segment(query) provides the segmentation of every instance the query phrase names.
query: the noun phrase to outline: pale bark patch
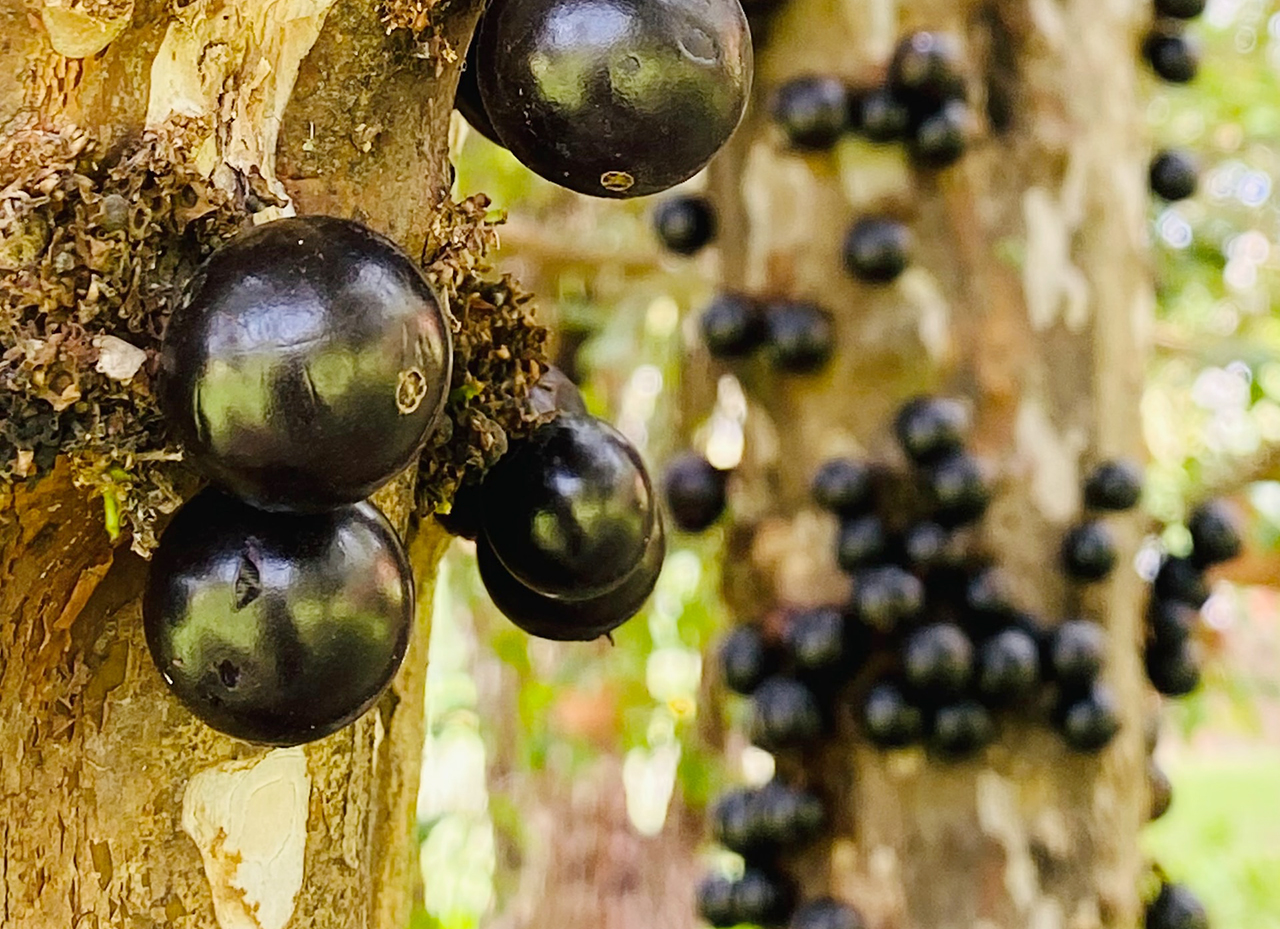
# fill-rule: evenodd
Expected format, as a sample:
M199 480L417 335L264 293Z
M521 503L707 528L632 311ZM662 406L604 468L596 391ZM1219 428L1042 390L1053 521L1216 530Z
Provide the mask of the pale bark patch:
M220 929L283 929L291 918L303 878L308 806L311 784L305 755L301 748L276 749L258 759L225 762L199 772L190 779L183 797L182 827L199 848L213 898L214 910Z
M100 354L96 363L96 370L115 380L130 381L146 360L146 352L124 340L112 335L105 335L93 338L93 344Z
M1023 195L1022 202L1026 236L1025 258L1022 270L1022 281L1028 315L1033 329L1042 331L1061 321L1073 332L1081 331L1088 318L1089 285L1081 269L1074 264L1071 258L1072 237L1075 225L1070 214L1075 211L1070 204L1052 195L1042 187L1031 187Z
M99 53L124 30L132 15L134 3L130 2L110 16L96 15L89 11L72 7L64 0L46 0L41 10L41 20L53 48L58 54L70 58L87 58Z
M1027 394L1019 406L1015 425L1016 447L1019 458L1031 464L1030 486L1032 499L1043 516L1051 522L1064 523L1077 514L1080 504L1078 483L1079 461L1088 441L1083 431L1076 427L1057 428L1037 397Z

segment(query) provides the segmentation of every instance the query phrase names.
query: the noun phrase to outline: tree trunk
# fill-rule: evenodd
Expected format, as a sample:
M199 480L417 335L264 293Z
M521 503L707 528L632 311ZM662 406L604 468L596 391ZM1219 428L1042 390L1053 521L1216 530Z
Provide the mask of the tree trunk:
M0 925L17 929L177 926L252 929L307 927L402 929L408 922L414 807L421 754L427 633L435 564L447 538L433 522L423 522L409 546L418 584L419 618L402 671L377 707L352 727L303 748L267 750L222 737L197 722L167 694L143 642L139 604L147 563L107 537L102 502L72 482L73 465L62 457L51 471L0 495L0 765ZM421 249L449 189L448 126L458 65L444 49L464 46L479 10L478 2L451 3L417 42L406 29L389 30L380 12L400 21L417 10L424 25L432 4L362 0L85 0L0 0L0 141L16 146L19 163L33 131L66 138L86 133L107 166L154 138L167 139L214 193L258 212L291 208L358 218L414 251ZM377 499L403 532L407 529L414 475L407 475ZM169 284L164 256L148 269L156 290ZM146 193L163 183L166 165L153 163Z
M1101 756L1074 755L1045 727L1007 726L1000 741L973 761L943 765L917 751L882 753L858 742L850 730L802 765L836 800L835 836L796 866L807 896L831 892L861 909L872 928L1131 927L1139 919L1143 682L1139 656L1142 586L1128 565L1140 537L1136 517L1115 520L1123 566L1106 582L1073 591L1056 567L1059 539L1081 509L1079 481L1085 467L1106 457L1142 457L1138 405L1153 297L1144 231L1146 157L1134 60L1147 3L1068 0L1060 3L787 0L758 49L754 113L713 167L713 189L722 214L724 280L753 292L813 299L834 312L840 345L828 369L813 377L780 377L755 366L743 371L753 407L726 558L726 596L745 619L763 603L837 603L848 589L833 560L833 527L808 500L808 482L821 461L839 454L893 457L890 424L897 405L915 393L934 391L971 398L976 412L975 449L999 466L998 492L983 524L984 543L1013 576L1017 605L1054 620L1081 612L1106 624L1111 648L1105 675L1123 705L1123 729ZM971 101L1008 116L998 128L989 117L961 162L939 173L916 173L899 147L851 143L834 154L786 153L767 121L767 100L780 81L803 74L834 74L856 84L878 81L899 36L913 28L953 33L965 47ZM841 271L843 233L857 216L886 212L910 223L919 244L912 268L892 287L862 287Z

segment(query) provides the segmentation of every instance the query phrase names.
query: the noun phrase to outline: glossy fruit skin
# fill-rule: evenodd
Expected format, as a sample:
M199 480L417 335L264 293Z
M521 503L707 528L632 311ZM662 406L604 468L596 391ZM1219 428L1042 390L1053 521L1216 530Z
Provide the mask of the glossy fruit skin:
M752 696L752 713L751 736L754 743L768 750L793 747L811 743L821 736L825 723L816 697L808 687L793 678L778 675L767 679L757 687Z
M974 669L974 649L971 641L962 629L951 623L941 622L924 626L914 631L905 642L902 658L904 678L917 693L932 699L954 698L963 692L972 677Z
M957 545L957 537L955 533L932 521L923 521L909 526L902 540L903 553L911 566L918 569L927 570L938 567L958 567L964 556L963 548Z
M1170 83L1188 83L1197 76L1199 64L1199 50L1182 32L1180 26L1166 20L1152 29L1144 40L1142 47L1143 56L1157 76Z
M1111 741L1120 729L1118 704L1111 689L1096 681L1084 694L1067 702L1060 710L1058 728L1065 742L1076 751L1090 753L1099 751Z
M677 196L664 201L654 210L653 221L656 234L665 248L677 255L688 256L695 254L713 240L717 232L718 224L715 210L706 198L698 196Z
M884 556L887 546L887 534L881 519L874 515L861 515L842 520L837 535L836 562L843 571L851 572L864 565L878 561Z
M476 541L477 561L481 579L495 607L515 625L531 635L557 641L588 641L607 635L639 612L656 585L664 561L666 548L662 519L658 517L641 560L631 574L615 587L595 596L570 600L551 597L527 586L507 570L484 536Z
M732 135L744 113L752 77L751 37L745 15L736 0L494 0L485 14L480 39L480 86L483 102L501 139L522 163L551 182L592 196L622 198L650 195L680 183L701 169Z
M774 120L793 148L806 151L817 151L830 149L847 128L847 92L843 83L837 78L813 75L792 79L779 87L772 102L771 111Z
M968 578L965 585L964 598L965 605L972 614L989 619L995 619L1005 623L1013 614L1014 607L1010 597L1009 579L999 567L989 566L978 571Z
M758 791L745 788L738 788L724 793L716 801L710 813L712 835L717 842L729 850L744 856L758 855L765 843L758 799Z
M927 495L934 508L932 516L933 520L944 527L953 528L977 521L985 512L991 500L991 491L982 463L967 453L958 452L931 464L922 471L921 478Z
M964 700L938 708L934 715L930 740L931 747L945 758L957 759L973 754L994 740L996 736L995 723L988 710L979 703L972 700Z
M900 446L913 462L924 464L936 461L961 450L971 428L969 413L961 402L949 398L918 396L904 403L895 417L894 431Z
M845 904L832 898L822 898L804 903L793 913L789 929L864 929L865 924L858 912Z
M1048 663L1054 677L1063 687L1070 689L1082 689L1092 684L1102 669L1106 654L1106 632L1099 624L1086 620L1069 620L1062 623L1053 631L1048 648Z
M1016 627L1008 627L982 643L978 653L975 681L978 692L984 699L997 704L1011 703L1033 692L1040 681L1040 646L1028 632Z
M166 420L192 466L230 492L262 509L313 512L362 500L414 460L440 417L449 386L452 362L451 336L438 300L415 264L387 240L354 222L321 216L280 219L246 231L217 251L194 276L168 323L160 356L159 401Z
M871 468L865 463L843 458L825 461L815 474L810 486L811 494L815 502L824 509L845 516L857 515L865 512L873 502L874 483Z
M1170 556L1162 561L1153 582L1153 591L1157 598L1185 602L1198 610L1208 598L1208 591L1203 574L1200 569L1190 559Z
M1062 566L1069 577L1084 581L1096 581L1105 578L1114 568L1118 559L1113 536L1106 524L1098 521L1088 520L1073 527L1063 540L1061 551Z
M891 683L881 683L872 688L861 707L860 716L864 732L871 743L881 748L900 748L920 741L924 733L924 716L920 708L911 702L899 687Z
M460 74L454 102L454 107L464 118L470 126L494 144L505 148L498 136L486 111L480 94L478 74L479 70L478 57L480 24L479 23L467 50L464 66Z
M1155 0L1154 9L1157 16L1178 19L1192 19L1202 14L1206 5L1206 0Z
M824 367L834 352L835 344L835 327L831 314L815 304L797 301L772 302L765 309L765 323L768 343L774 367L781 372L796 374L812 374Z
M699 884L695 893L698 914L712 926L722 929L736 925L739 921L734 903L734 881L719 875L705 877Z
M950 166L961 158L967 147L972 115L967 105L961 100L946 102L942 107L919 120L914 126L908 138L908 152L913 164L920 168L939 170Z
M684 452L671 461L664 473L662 483L663 494L672 523L681 531L695 533L705 531L720 518L726 507L727 472L717 469L701 455L694 452Z
M1152 642L1159 647L1179 646L1192 637L1199 623L1199 610L1186 603L1175 600L1154 599L1149 605L1147 615L1148 628Z
M487 540L504 567L524 585L545 596L569 600L587 599L606 593L629 577L644 557L658 524L657 507L647 470L634 446L612 426L589 415L563 414L537 428L530 436L510 449L486 475L482 484L481 521Z
M802 847L817 838L823 831L826 824L826 812L822 801L814 794L792 787L776 779L767 784L756 794L762 834L768 848L780 850L792 850Z
M867 283L882 284L894 281L909 264L913 245L912 233L904 224L892 219L881 217L867 217L859 220L851 227L844 240L843 259L846 270L857 279Z
M892 632L902 623L918 616L924 607L925 597L923 584L915 576L896 566L887 565L862 569L855 577L854 608L857 616L867 627L882 632Z
M757 628L750 625L739 625L724 639L719 651L719 661L722 679L726 687L740 694L750 695L768 675L776 669L775 657L767 646Z
M1199 166L1194 158L1184 151L1172 149L1161 151L1154 156L1149 167L1149 185L1153 194L1166 201L1176 201L1188 198L1194 194L1198 185Z
M958 45L953 37L944 33L918 31L905 36L898 44L889 65L888 74L889 86L894 95L915 110L932 111L947 101L964 98L964 83L959 67L961 57Z
M765 344L767 334L762 311L757 302L742 294L726 293L718 296L704 309L700 318L700 331L709 353L713 358L729 360L744 358Z
M786 921L794 905L795 891L783 877L760 869L747 867L741 879L734 883L733 900L738 922L764 926L778 925Z
M1191 891L1182 885L1165 882L1162 886L1158 896L1148 907L1145 914L1145 929L1208 929L1209 921L1204 907Z
M153 556L143 603L144 627L150 654L172 692L200 719L215 730L249 742L291 746L322 738L355 720L377 700L398 670L407 646L414 610L413 576L402 547L390 525L372 506L362 503L314 515L265 513L211 488L188 501L168 525Z
M1191 559L1197 566L1208 566L1225 562L1237 557L1243 549L1239 516L1231 505L1222 500L1210 500L1195 507L1188 518L1187 526L1192 538L1193 549Z
M1145 665L1148 677L1156 691L1166 696L1178 697L1186 695L1196 690L1200 684L1200 662L1194 642L1188 641L1180 644L1171 644L1167 646L1148 644L1145 653Z
M1154 821L1163 817L1170 808L1172 801L1172 785L1165 773L1152 759L1148 759L1147 766L1147 780L1150 798L1148 821Z
M1141 495L1143 479L1142 469L1133 462L1121 459L1102 461L1092 469L1086 477L1083 486L1084 505L1093 509L1112 511L1125 511L1136 505Z
M792 616L786 630L785 645L797 672L822 672L841 666L847 657L846 638L846 618L840 609L828 606L805 609Z
M911 114L906 104L899 100L886 88L877 88L860 96L858 102L857 128L868 140L878 143L888 143L906 140L910 127Z

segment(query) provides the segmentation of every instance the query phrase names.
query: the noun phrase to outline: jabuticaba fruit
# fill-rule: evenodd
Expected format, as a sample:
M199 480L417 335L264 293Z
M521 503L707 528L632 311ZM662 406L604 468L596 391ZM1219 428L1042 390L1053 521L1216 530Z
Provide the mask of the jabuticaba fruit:
M910 702L900 687L892 683L886 682L877 685L868 693L860 709L859 716L866 736L871 743L881 748L900 748L919 741L923 737L925 724L924 715L920 707Z
M297 745L330 734L362 715L388 686L404 656L414 614L413 576L400 543L389 524L372 506L362 503L319 514L266 513L213 489L205 489L183 507L165 530L153 558L143 601L144 630L152 658L171 691L201 720L219 732L254 743Z
M1150 903L1145 914L1144 929L1208 929L1209 923L1205 909L1197 897L1187 887L1177 884L1164 882L1155 900Z
M710 355L718 359L740 359L748 356L764 344L767 335L762 308L754 299L742 294L726 293L717 296L709 303L700 316L699 325L703 340Z
M902 654L903 675L910 686L919 695L937 700L957 697L965 690L974 672L974 652L972 642L962 629L953 623L939 622L923 626L911 633L904 643Z
M848 104L846 87L837 77L809 75L790 80L779 87L774 97L771 108L774 120L791 145L798 150L818 151L832 148L847 127L848 119Z
M752 45L747 21L738 0L494 0L485 14L480 34L479 82L483 104L501 140L523 164L549 181L587 195L620 198L643 196L669 188L698 172L730 138L744 114L752 79Z
M822 369L834 353L836 337L834 320L830 312L811 302L782 300L768 304L763 311L768 343L775 370L794 374L812 374Z
M1230 504L1221 500L1211 500L1197 506L1190 514L1187 524L1192 540L1192 562L1199 566L1209 566L1225 562L1237 557L1243 548L1240 516Z
M995 722L989 711L978 702L971 700L962 700L938 708L933 715L930 737L930 746L944 758L954 760L973 754L994 740L997 734Z
M1048 666L1057 682L1068 689L1080 689L1092 684L1102 669L1106 658L1106 633L1102 626L1092 621L1076 619L1063 622L1053 631L1047 649Z
M662 477L663 495L672 521L681 531L695 533L704 531L719 519L726 507L728 473L715 467L702 455L691 451L680 454L669 463Z
M1059 730L1067 744L1076 751L1087 753L1097 752L1110 743L1120 728L1118 704L1112 692L1106 685L1095 681L1085 693L1073 699L1064 700L1056 715Z
M468 47L463 69L460 73L453 107L462 115L469 125L492 143L505 147L498 136L486 111L480 94L478 74L479 70L478 57L479 42L475 39L479 32L479 25Z
M909 400L900 407L894 422L894 432L900 446L913 462L924 464L936 461L961 449L971 429L971 423L968 411L964 404L954 399L928 396L919 396Z
M627 580L645 556L658 525L657 508L650 477L635 447L611 425L589 415L563 414L537 428L532 434L511 448L486 475L481 488L481 523L486 539L505 568L522 584L545 596L567 600L589 599L605 593Z
M1148 172L1149 186L1154 195L1166 201L1176 201L1188 198L1194 194L1198 185L1199 164L1188 152L1176 149L1167 149L1157 153L1150 163Z
M897 45L888 69L888 84L895 97L903 101L913 110L931 112L950 100L963 99L965 93L963 77L960 72L961 53L955 38L945 33L918 31L905 36Z
M749 695L776 667L776 655L766 644L760 632L755 626L743 624L738 626L726 636L719 650L719 661L722 679L728 688L740 694Z
M806 685L792 678L779 675L767 679L757 687L752 696L751 738L754 743L767 750L794 747L813 743L823 734L825 721L816 696Z
M1142 54L1158 77L1170 83L1188 83L1197 76L1199 65L1199 46L1184 34L1181 23L1164 19L1155 25L1143 41Z
M1063 568L1069 577L1083 581L1098 581L1109 575L1116 565L1118 557L1112 533L1105 523L1095 520L1087 520L1071 528L1063 540L1060 555Z
M528 587L508 571L483 536L477 539L477 561L481 579L495 607L515 625L531 635L555 641L589 641L608 634L639 612L656 585L665 556L665 538L660 517L650 535L643 558L631 574L616 587L593 597L571 600L550 597Z
M714 238L717 230L717 220L715 210L706 198L697 196L679 196L664 201L654 210L653 221L655 232L665 248L677 255L689 256L698 252Z
M331 217L310 216L276 220L244 233L219 249L194 276L168 322L160 357L160 404L174 435L182 442L188 461L206 476L247 502L264 509L313 512L362 500L414 460L440 417L451 377L452 340L439 301L414 263L391 242L356 223Z
M1101 462L1090 471L1083 482L1083 493L1085 505L1094 509L1114 511L1125 511L1136 505L1141 495L1143 479L1142 469L1135 463L1125 459L1114 459Z
M810 901L800 906L793 915L788 929L864 929L865 923L858 912L840 901L828 897Z

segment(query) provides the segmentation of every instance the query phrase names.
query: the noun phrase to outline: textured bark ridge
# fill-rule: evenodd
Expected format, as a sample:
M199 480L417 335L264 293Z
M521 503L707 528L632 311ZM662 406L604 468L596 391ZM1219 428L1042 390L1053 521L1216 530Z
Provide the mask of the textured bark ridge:
M1092 462L1117 455L1142 457L1138 413L1145 335L1153 301L1144 241L1145 151L1135 76L1135 34L1149 12L1136 0L1109 3L915 2L788 0L758 50L755 114L713 168L713 187L722 209L724 279L752 291L816 299L836 314L838 354L823 374L779 379L754 367L746 374L754 409L726 564L726 593L745 618L770 597L791 604L838 601L846 589L832 558L834 528L807 500L808 481L821 460L841 453L893 459L890 425L896 405L915 393L933 391L969 397L976 410L975 449L998 466L998 495L984 523L984 541L1014 577L1018 604L1054 621L1081 611L1107 625L1112 646L1105 677L1124 704L1124 729L1099 758L1074 755L1048 730L1011 731L975 761L943 766L913 751L883 754L856 743L846 716L837 743L791 767L836 791L837 835L795 867L810 895L830 891L858 906L874 929L1127 928L1138 921L1143 686L1138 659L1141 585L1128 569L1081 594L1069 588L1057 568L1058 540L1080 511L1079 476ZM971 97L982 123L979 137L957 166L936 174L912 172L900 147L848 141L833 154L788 154L767 121L767 98L780 81L803 73L836 74L856 83L878 80L900 33L920 28L954 33L966 49ZM845 230L859 216L886 212L911 224L919 244L914 265L891 287L859 286L842 272L840 249ZM1116 521L1125 566L1138 543L1135 520Z
M0 923L16 929L175 926L245 929L300 927L400 929L407 924L414 807L421 750L427 633L435 565L447 538L433 523L423 523L411 545L418 585L420 619L401 673L377 708L352 727L305 748L269 751L225 739L202 726L166 694L143 643L138 599L147 563L107 537L102 502L73 484L71 465L60 459L42 478L16 485L0 519ZM414 250L421 249L448 188L447 132L457 65L418 53L422 47L403 29L389 35L375 4L358 0L202 0L174 5L156 0L0 0L0 142L29 130L88 133L107 151L131 148L146 130L181 125L188 134L187 157L211 186L250 212L326 212L359 218ZM457 3L434 24L436 41L463 41L478 14L478 3ZM377 499L403 531L408 525L415 475L407 475Z

